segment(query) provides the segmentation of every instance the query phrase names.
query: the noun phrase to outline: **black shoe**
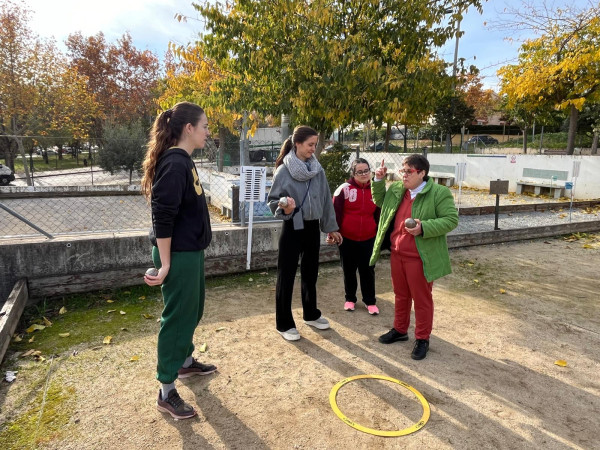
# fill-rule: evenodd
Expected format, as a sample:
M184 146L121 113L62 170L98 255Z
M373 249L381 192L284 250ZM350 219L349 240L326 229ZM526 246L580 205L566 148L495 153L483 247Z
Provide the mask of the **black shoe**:
M421 339L417 339L411 355L412 359L417 360L421 360L425 358L428 351L429 345L429 341L427 340Z
M379 337L379 342L383 343L384 344L389 344L398 341L406 341L408 340L408 336L406 333L402 333L398 332L395 328L392 328L391 330L384 334Z

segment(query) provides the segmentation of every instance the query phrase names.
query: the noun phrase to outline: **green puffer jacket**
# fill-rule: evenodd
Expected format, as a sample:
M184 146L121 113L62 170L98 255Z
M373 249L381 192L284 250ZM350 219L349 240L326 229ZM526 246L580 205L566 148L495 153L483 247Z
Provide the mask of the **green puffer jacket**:
M446 234L458 226L458 214L451 191L447 187L437 184L429 177L423 190L415 197L412 207L412 217L421 220L423 234L415 237L416 246L423 263L424 274L429 283L452 272L446 238ZM385 180L371 182L373 200L377 206L381 207L381 215L370 264L374 265L379 258L381 247L389 227L394 225L395 216L406 190L402 182L393 182L387 191Z

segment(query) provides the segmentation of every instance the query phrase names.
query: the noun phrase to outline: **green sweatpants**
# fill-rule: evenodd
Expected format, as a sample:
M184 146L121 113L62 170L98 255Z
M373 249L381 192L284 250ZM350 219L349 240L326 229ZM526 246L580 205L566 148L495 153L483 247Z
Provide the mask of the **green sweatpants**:
M193 339L194 332L203 315L205 298L204 251L195 251L191 252L171 252L171 266L168 274L161 287L164 305L161 318L161 325L158 337L158 358L156 378L162 383L167 384L172 383L178 376L178 372L187 357L192 355L194 350ZM157 247L153 247L152 256L156 268L161 268L159 252Z

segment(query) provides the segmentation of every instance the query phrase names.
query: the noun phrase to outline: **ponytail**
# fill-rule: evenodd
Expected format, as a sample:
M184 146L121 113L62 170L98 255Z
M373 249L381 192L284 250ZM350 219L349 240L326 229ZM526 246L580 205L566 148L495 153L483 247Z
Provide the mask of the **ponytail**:
M182 102L177 104L172 108L162 112L155 120L152 127L145 157L142 166L144 174L141 181L141 191L148 201L150 201L153 182L156 170L157 163L163 153L168 149L176 145L181 137L184 126L189 123L196 126L204 112L202 108L190 102Z
M277 168L282 164L285 157L295 146L297 144L305 142L309 138L313 136L318 136L318 133L312 128L308 126L302 125L298 125L294 130L292 135L283 142L280 152L276 160L275 164L275 168Z

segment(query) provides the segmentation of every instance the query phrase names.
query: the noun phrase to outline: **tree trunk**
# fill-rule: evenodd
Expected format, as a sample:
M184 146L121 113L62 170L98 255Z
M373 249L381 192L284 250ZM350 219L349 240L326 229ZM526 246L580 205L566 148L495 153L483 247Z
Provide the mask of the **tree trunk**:
M403 140L404 146L404 153L407 153L407 126L405 123L404 126Z
M319 133L319 137L317 146L315 152L315 157L318 159L325 145L325 139L327 135L325 131L320 131Z
M523 153L526 154L527 154L527 134L528 128L526 125L523 129Z
M446 134L445 152L447 153L451 153L452 151L452 147L451 134L449 133Z
M597 155L598 145L599 132L594 132L591 149L591 154L593 155Z
M30 175L29 169L24 149L21 138L15 138L17 142L17 144L22 160L27 183L28 186L32 186L32 181Z
M569 156L574 154L576 131L577 133L577 124L579 112L575 106L571 105L569 128L568 134L567 153Z
M391 124L388 122L386 126L386 130L384 146L384 151L387 152L389 147L389 143L391 132Z

